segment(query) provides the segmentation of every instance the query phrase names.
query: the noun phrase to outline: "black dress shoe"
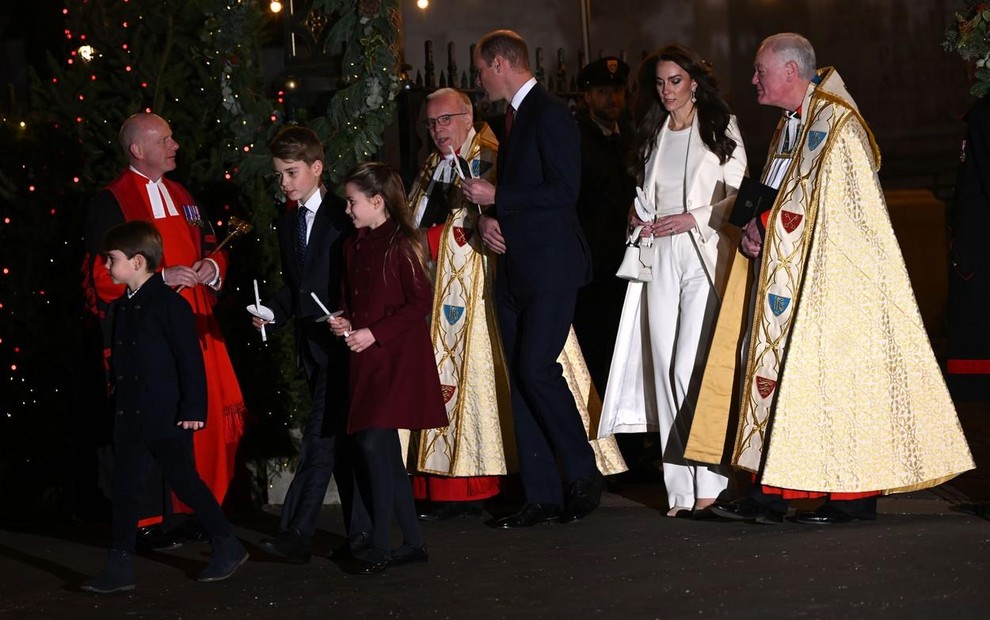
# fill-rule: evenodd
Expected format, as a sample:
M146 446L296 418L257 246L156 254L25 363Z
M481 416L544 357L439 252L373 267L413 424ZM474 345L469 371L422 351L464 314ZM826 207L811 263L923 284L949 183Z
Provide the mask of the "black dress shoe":
M382 574L386 571L390 564L389 558L383 559L385 560L375 561L361 560L349 570L352 574L361 575L371 575Z
M481 516L484 510L480 502L472 501L462 501L460 502L433 502L429 509L419 514L418 519L424 521L444 521L460 517L474 517Z
M370 545L370 534L366 532L359 532L348 537L347 541L330 552L329 557L332 560L344 560L353 559L368 549Z
M784 514L747 497L729 502L716 502L707 508L713 515L732 520L751 521L760 524L778 524L783 522Z
M346 572L358 575L374 575L384 573L392 563L391 555L387 552L376 548L370 548L365 559L357 559L353 562L346 562L341 565Z
M211 542L211 538L209 534L198 518L189 518L169 532L173 534L179 539L190 543Z
M139 551L162 551L179 548L183 545L183 540L172 532L167 532L159 525L154 525L138 528L135 544L135 549Z
M585 517L597 508L600 502L601 495L604 489L604 477L600 474L587 478L578 479L570 487L567 500L560 518L560 523L569 523Z
M832 525L848 523L859 520L875 520L877 515L852 515L837 508L827 502L818 509L812 512L800 514L794 517L793 521L800 524L817 525Z
M499 519L493 523L493 527L501 529L512 529L532 526L545 523L550 523L559 520L562 511L560 506L552 504L526 504L518 513Z
M304 564L310 562L310 545L302 537L298 530L292 529L281 533L274 539L269 538L263 539L258 543L258 547L270 554L297 564Z
M389 566L400 566L417 563L424 563L429 561L429 555L426 546L414 547L408 545L404 545L399 548L392 551L388 562Z

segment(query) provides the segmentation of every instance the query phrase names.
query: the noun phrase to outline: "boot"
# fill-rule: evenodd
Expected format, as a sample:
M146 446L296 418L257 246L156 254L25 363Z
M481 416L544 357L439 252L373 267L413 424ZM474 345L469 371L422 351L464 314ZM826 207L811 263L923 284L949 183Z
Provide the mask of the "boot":
M133 590L135 586L133 568L133 555L129 552L121 550L111 549L108 554L107 562L101 573L93 579L87 581L82 584L81 589L100 594L106 594L121 591Z
M197 580L201 582L208 582L224 580L231 576L241 564L247 561L249 554L237 538L232 534L225 537L214 537L212 542L213 548L212 558L206 568L197 575Z

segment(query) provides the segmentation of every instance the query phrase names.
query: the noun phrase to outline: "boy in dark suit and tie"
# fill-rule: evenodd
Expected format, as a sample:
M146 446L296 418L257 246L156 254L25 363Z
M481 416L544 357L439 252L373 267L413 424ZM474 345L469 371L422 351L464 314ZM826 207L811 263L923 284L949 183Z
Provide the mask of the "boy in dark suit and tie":
M480 84L493 102L503 98L508 104L504 135L499 145L497 186L484 179L466 179L461 185L468 200L483 207L491 205L477 223L486 246L497 254L496 291L500 331L509 368L516 439L526 504L519 512L495 523L500 528L525 527L551 521L571 522L583 518L598 506L604 483L579 414L557 359L564 346L573 317L578 289L591 279L590 253L576 213L581 173L580 137L578 127L566 104L539 86L530 69L527 44L516 32L498 29L483 36L474 51ZM557 470L558 459L563 467L563 477Z
M344 431L347 414L348 348L321 322L317 322L325 313L313 298L314 293L327 308L336 308L339 302L343 239L353 228L339 199L325 187L322 181L325 157L322 143L311 129L292 125L279 132L270 145L274 168L289 205L277 223L284 286L264 304L273 310L275 328L294 318L297 362L305 374L312 399L312 405L303 434L297 468L283 503L279 536L261 540L260 548L295 563L309 562L311 541L331 476L335 472L349 541L334 553L346 556L367 546L371 523L355 486L350 454ZM256 317L252 322L259 330L264 321Z
M126 292L113 306L113 342L110 361L114 392L114 445L112 541L106 566L99 576L82 584L82 589L101 594L134 589L133 556L142 488L152 463L157 461L168 484L182 502L194 509L211 538L214 553L207 567L197 575L199 581L226 580L249 556L234 534L217 501L195 469L191 432L204 428L207 417L206 375L192 310L188 302L165 284L161 274L156 272L163 255L162 236L152 224L138 219L112 228L105 237L104 250L107 271L115 284L125 284Z

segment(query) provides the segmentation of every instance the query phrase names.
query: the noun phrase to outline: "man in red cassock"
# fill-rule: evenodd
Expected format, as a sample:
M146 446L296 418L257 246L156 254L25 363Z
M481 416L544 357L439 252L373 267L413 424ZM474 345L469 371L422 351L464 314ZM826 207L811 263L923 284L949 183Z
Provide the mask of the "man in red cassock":
M163 176L176 167L175 158L179 147L167 122L156 114L138 113L128 118L120 128L119 141L129 160L130 166L93 199L89 210L86 229L87 263L85 287L88 300L100 314L106 335L113 318L107 314L107 304L123 294L125 288L112 282L99 251L103 235L112 227L126 221L145 220L155 225L164 240L162 275L167 286L177 287L193 310L207 374L208 409L206 427L194 435L194 453L197 471L221 504L233 476L236 447L243 432L244 401L213 310L217 294L223 284L228 260L225 252L210 252L218 243L210 223L186 188ZM140 526L148 526L160 522L162 513L171 513L167 506L147 503ZM177 499L172 498L172 511L189 512Z

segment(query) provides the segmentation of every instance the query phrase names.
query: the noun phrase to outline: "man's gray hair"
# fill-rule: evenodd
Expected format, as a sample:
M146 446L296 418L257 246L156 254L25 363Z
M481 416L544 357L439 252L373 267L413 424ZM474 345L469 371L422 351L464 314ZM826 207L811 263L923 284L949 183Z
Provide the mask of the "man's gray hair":
M816 74L817 68L815 52L811 43L802 35L795 33L779 33L766 38L760 45L760 49L766 48L772 52L783 62L794 61L797 66L799 77L811 81Z
M453 88L441 88L426 96L427 101L449 97L454 97L462 104L464 112L472 112L472 102L469 96L461 91Z

